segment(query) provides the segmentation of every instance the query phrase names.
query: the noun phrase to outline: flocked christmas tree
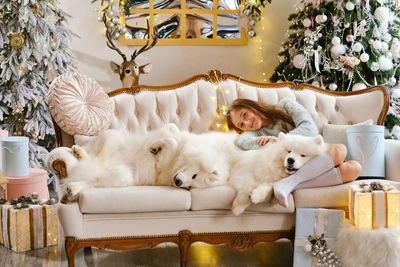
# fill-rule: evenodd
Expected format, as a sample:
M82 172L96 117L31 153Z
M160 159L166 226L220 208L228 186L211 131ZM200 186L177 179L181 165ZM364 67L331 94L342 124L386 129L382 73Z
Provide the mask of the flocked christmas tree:
M45 168L45 162L48 152L55 144L54 132L47 102L47 89L53 78L60 74L73 69L73 57L66 51L67 43L70 39L71 33L65 25L66 14L58 7L59 3L57 0L1 0L0 5L0 113L1 128L8 130L11 135L27 136L30 140L29 149L30 167L37 168Z
M330 90L345 91L359 90L374 85L379 84L388 86L391 92L391 102L389 112L385 122L386 130L386 137L400 139L400 88L399 84L400 74L399 66L400 60L400 0L394 0L307 0L301 0L297 6L297 13L289 15L289 20L291 24L288 31L288 38L280 50L279 57L280 62L270 80L274 82L279 80L310 83Z

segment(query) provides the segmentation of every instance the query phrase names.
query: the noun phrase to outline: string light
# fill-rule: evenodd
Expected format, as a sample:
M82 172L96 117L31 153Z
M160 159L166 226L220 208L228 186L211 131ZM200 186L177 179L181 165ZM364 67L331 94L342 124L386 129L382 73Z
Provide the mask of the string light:
M260 63L260 69L263 70L264 68L263 64L264 62L264 54L265 54L263 50L263 42L262 38L263 38L265 34L264 29L265 31L265 27L264 25L265 21L264 17L261 17L261 32L258 36L259 40L259 48L260 54L259 59L260 57L259 65ZM263 82L267 82L266 73L264 72L262 72L262 76L261 78Z

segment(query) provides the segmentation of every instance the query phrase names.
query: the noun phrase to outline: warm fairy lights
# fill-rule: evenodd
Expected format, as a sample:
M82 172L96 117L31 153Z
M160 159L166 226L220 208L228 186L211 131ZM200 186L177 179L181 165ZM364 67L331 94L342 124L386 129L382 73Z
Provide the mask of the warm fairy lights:
M217 130L226 132L229 131L226 120L227 110L228 112L228 107L227 107L224 95L228 95L232 92L228 89L226 89L222 91L222 87L220 81L217 81L217 83L213 85L213 86L216 91L216 96L211 96L211 100L213 101L217 101L217 96L220 95L222 103L217 103L217 107L215 120L214 124Z
M265 33L265 29L264 25L265 21L264 17L261 17L261 30L259 35L258 36L259 40L258 41L258 49L260 52L259 59L259 63L261 71L263 71L265 67L263 63L264 63L264 56L265 54L264 49L265 43L264 45L263 40ZM262 72L262 77L261 75L262 82L267 82L266 73L264 72Z

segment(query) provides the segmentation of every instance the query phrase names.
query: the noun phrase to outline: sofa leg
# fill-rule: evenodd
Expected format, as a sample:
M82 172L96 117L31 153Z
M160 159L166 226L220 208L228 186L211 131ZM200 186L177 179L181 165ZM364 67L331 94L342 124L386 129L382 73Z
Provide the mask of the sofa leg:
M71 267L75 267L75 261L74 263L75 258L75 254L77 249L77 245L76 240L74 237L66 237L65 241L65 245L66 253L68 261L68 266Z
M180 266L182 267L186 267L187 265L187 261L188 251L191 244L191 232L187 230L185 230L179 232L179 246L181 257L181 261Z

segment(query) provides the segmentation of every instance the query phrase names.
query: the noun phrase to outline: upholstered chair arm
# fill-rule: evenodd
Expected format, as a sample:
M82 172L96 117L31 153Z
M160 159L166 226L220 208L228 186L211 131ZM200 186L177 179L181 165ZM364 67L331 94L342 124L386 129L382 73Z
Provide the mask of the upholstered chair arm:
M386 179L391 180L400 181L400 142L399 140L395 140L385 139L385 163Z
M50 170L54 173L58 175L60 179L64 178L68 175L68 170L78 162L78 160L71 152L71 148L67 147L60 147L53 149L49 154L49 155L47 159L47 165Z

